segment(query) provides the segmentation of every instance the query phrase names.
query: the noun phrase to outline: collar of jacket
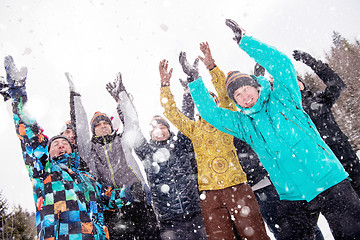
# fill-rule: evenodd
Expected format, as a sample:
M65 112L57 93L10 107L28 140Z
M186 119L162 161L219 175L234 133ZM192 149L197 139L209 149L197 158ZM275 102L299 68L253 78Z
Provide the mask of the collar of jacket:
M57 157L52 158L52 161L54 161L60 164L63 164L70 168L74 168L78 169L80 165L80 159L79 155L74 152L70 154L68 154L66 153Z
M260 111L264 106L264 104L269 98L271 90L270 82L264 77L262 76L258 76L260 77L256 77L257 83L260 85L259 94L260 92L258 100L253 107L249 108L243 108L237 104L236 104L240 111L246 115L251 115L256 113Z
M96 144L97 143L103 145L107 144L108 143L112 142L117 135L117 132L115 131L114 130L111 134L103 136L95 136L94 134L91 140L92 142Z

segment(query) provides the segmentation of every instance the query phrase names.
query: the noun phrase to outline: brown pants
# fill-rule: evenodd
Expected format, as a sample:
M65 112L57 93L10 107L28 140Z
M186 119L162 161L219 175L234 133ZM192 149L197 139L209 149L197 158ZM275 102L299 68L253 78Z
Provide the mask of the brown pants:
M260 240L265 239L270 240L266 232L265 225L255 196L250 186L246 183L219 190L211 190L203 191L202 194L205 194L205 199L201 201L201 209L207 234L209 240L214 240L227 239L225 240L235 239L235 234L233 228L234 225L238 233L242 239L252 240Z

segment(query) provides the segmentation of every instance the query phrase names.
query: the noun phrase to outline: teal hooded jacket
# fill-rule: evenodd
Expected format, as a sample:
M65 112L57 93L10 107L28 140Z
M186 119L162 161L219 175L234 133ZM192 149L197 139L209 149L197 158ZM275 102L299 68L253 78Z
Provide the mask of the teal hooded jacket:
M321 138L315 126L302 107L301 95L297 83L297 76L293 65L288 57L275 48L265 44L252 37L244 36L238 45L251 57L268 71L273 77L273 90L271 90L269 81L263 77L257 77L257 81L260 86L258 100L252 108L242 108L238 106L239 112L217 107L204 84L201 77L189 84L190 91L197 108L202 118L218 129L234 136L248 143L258 155L263 165L268 172L272 182L276 188L281 200L305 200L309 202L322 192L347 178L348 175L337 158Z

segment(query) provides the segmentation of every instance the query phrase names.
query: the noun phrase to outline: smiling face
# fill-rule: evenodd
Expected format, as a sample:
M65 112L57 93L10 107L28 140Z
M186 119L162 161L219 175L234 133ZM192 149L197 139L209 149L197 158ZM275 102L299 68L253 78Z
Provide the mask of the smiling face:
M66 139L62 138L57 138L59 139L55 139L51 144L49 148L49 154L51 158L60 156L66 153L69 154L73 153L72 152L72 149L69 142Z
M259 93L258 89L252 86L247 85L239 88L234 92L234 99L238 105L244 108L249 108L253 107L256 103L259 97Z
M112 130L111 125L106 121L102 120L98 122L95 127L95 135L98 136L105 136L111 134Z
M157 141L163 141L167 140L170 136L170 134L169 130L165 125L161 124L157 124L153 126L153 131L152 129L151 136L152 140Z

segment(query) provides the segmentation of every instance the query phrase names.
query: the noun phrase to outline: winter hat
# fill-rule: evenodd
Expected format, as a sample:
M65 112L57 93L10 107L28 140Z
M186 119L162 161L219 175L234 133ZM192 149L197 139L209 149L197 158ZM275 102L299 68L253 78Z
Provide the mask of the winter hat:
M72 129L74 132L75 134L75 127L73 123L69 120L70 121L67 121L63 127L61 129L60 134L62 134L68 129Z
M62 138L66 140L67 140L71 147L73 153L73 150L74 152L73 146L70 141L66 136L61 135L57 135L53 137L49 140L48 145L48 150L50 153L50 149L52 142L56 140L57 139Z
M226 82L225 83L227 91L228 96L235 102L234 97L234 92L239 88L245 86L252 86L256 88L259 88L260 86L257 82L256 78L254 75L250 75L236 71L230 71L227 76Z
M113 132L112 120L111 122L111 120L106 114L99 112L95 112L93 117L92 118L90 122L92 133L95 134L95 127L99 122L103 120L104 121L108 122L110 125L112 129Z
M152 120L151 119L150 125L154 127L157 124L161 124L167 127L170 133L170 126L168 122L162 117L159 115L155 115Z
M219 100L215 93L214 93L210 91L209 92L209 93L213 98L216 104L218 105L219 104Z

